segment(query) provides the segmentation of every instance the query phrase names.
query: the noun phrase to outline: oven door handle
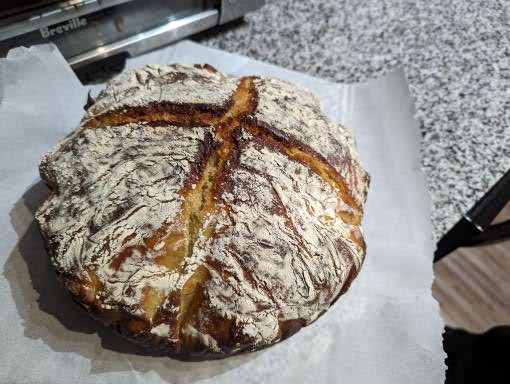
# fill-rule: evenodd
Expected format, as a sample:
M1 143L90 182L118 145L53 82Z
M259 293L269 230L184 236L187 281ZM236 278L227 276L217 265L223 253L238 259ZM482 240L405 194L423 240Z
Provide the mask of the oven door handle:
M151 50L171 43L193 34L200 32L218 25L219 15L218 9L212 9L175 20L170 21L165 24L113 43L98 47L90 51L68 58L68 62L74 69L83 66L101 59L105 59L111 56L126 52L132 57Z

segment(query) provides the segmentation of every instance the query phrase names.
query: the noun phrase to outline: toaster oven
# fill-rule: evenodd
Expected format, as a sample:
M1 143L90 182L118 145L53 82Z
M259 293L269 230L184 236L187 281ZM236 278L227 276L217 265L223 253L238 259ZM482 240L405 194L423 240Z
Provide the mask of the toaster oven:
M0 4L0 57L6 55L9 49L18 46L28 46L41 43L51 42L55 44L74 69L116 55L134 56L188 36L242 17L245 13L256 9L263 5L264 0L68 0L64 1L46 0L2 0Z

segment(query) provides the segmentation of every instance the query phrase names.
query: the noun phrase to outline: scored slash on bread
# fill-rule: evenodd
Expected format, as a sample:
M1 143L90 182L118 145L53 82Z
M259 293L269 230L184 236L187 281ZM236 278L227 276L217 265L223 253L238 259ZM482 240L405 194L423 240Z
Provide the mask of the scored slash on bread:
M180 358L222 357L236 352L262 348L288 337L320 316L347 288L360 269L366 251L360 226L369 179L359 162L351 132L327 120L317 100L306 91L274 78L225 76L209 66L151 66L121 74L89 105L81 127L41 160L41 175L52 191L36 216L60 280L73 297L95 316L130 339Z

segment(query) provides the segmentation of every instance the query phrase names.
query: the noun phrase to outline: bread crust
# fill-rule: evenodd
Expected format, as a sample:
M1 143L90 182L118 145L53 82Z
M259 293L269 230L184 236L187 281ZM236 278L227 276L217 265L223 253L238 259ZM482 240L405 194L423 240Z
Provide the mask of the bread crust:
M321 110L319 102L312 94L287 82L270 78L225 76L208 65L196 66L167 65L146 67L119 75L93 102L89 101L80 127L43 158L40 165L41 176L52 192L35 215L60 282L76 301L94 317L132 341L178 359L193 360L217 358L264 348L287 338L322 315L348 288L362 266L366 248L360 226L370 178L360 164L351 131L328 120Z

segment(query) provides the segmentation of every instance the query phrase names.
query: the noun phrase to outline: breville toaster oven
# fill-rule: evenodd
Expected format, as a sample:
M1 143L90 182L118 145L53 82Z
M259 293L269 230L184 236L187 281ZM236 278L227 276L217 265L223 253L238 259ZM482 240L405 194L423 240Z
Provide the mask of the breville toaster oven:
M256 9L263 5L264 0L67 0L63 1L47 0L2 0L0 4L0 57L5 56L9 49L18 46L26 46L53 41L74 69L88 64L120 54L132 56L145 52L188 36L242 17L245 13Z

